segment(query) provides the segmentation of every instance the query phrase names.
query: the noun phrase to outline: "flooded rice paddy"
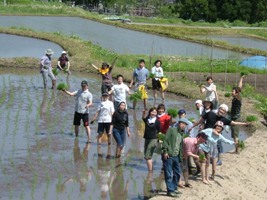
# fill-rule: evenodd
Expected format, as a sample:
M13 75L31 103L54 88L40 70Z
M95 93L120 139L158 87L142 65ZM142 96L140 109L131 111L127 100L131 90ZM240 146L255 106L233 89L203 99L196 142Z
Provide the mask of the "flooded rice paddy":
M155 154L154 161L154 174L148 174L146 164L143 158L143 140L144 125L141 118L142 105L140 101L136 110L129 109L131 137L126 139L126 144L121 159L115 159L115 140L109 147L104 139L103 145L97 145L96 140L97 122L91 126L91 137L94 143L86 144L86 133L81 125L80 134L75 140L72 123L74 110L74 98L67 95L60 91L48 89L43 89L41 76L37 70L12 70L1 68L0 75L0 122L1 126L0 155L0 199L26 199L110 199L147 199L153 196L165 185L161 168L161 157ZM98 76L86 74L73 73L68 82L71 92L80 88L80 82L85 79L89 82L89 88L94 97L92 106L90 110L90 118L96 111L97 105L100 101L100 80ZM186 108L189 117L198 117L193 106L193 101L167 93L166 106L174 108ZM58 76L58 82L66 81L65 73ZM149 98L149 107L152 107L153 99ZM241 137L246 138L246 133L242 130ZM225 146L225 150L230 150L230 146ZM152 97L151 90L148 96ZM230 134L224 133L228 138ZM127 101L130 108L131 102Z

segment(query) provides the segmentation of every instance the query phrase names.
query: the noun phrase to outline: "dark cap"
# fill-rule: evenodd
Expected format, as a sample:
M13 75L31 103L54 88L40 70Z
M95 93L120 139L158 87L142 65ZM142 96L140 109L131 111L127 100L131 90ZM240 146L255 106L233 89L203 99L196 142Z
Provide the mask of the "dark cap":
M105 66L109 67L109 64L107 62L103 62L102 65L102 67Z
M81 82L81 85L87 85L88 87L88 82L84 80Z
M186 111L183 109L181 109L178 111L178 115L186 114Z
M108 96L110 95L106 92L102 93L102 96Z

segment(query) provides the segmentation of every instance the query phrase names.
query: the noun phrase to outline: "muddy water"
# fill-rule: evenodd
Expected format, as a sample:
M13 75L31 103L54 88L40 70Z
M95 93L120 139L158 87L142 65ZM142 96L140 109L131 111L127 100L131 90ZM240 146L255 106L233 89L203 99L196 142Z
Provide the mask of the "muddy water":
M75 140L72 123L74 110L74 98L66 95L60 91L43 90L41 76L37 71L21 71L7 72L1 68L0 79L0 111L1 136L0 145L0 199L122 199L145 199L152 196L165 184L161 171L161 163L160 156L155 155L154 162L154 174L148 174L146 164L143 158L143 136L144 126L141 119L142 106L140 102L136 111L129 109L131 137L127 138L125 148L121 159L114 159L115 141L110 147L104 142L100 147L96 143L96 137L97 123L93 124L91 128L93 143L86 145L86 135L82 126L79 137ZM97 105L100 101L100 81L98 76L74 73L68 81L71 91L79 89L81 80L85 79L89 82L90 90L94 96L94 105L90 111L92 116L96 111ZM190 100L168 94L166 100L167 107L177 108L186 108L189 117L198 118ZM66 78L64 74L60 74L58 80L66 82ZM246 133L242 130L241 137L246 138ZM149 98L149 106L152 106L153 99ZM228 138L230 134L224 133ZM225 145L226 150L231 149ZM150 91L148 96L152 96Z

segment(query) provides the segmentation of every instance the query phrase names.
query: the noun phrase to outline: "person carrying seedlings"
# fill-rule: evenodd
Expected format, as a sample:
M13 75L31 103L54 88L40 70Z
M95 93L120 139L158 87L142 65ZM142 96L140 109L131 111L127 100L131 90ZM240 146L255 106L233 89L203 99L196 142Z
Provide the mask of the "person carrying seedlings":
M90 136L91 134L89 124L89 107L92 106L92 101L93 97L91 93L89 92L88 87L88 82L84 80L81 83L81 89L77 90L73 92L68 91L65 89L62 90L67 94L71 96L75 96L75 111L73 124L75 127L75 134L77 138L79 133L79 127L82 119L86 132L87 136L87 143L90 143Z
M147 97L148 99L146 88L146 82L148 78L149 80L149 73L148 69L145 68L145 60L143 59L142 58L139 62L139 66L134 70L133 74L132 79L129 86L131 88L134 83L135 83L135 91L140 91L142 94L142 98L145 111L147 108ZM133 100L133 109L135 109L137 101L138 100Z
M145 141L144 146L144 157L146 161L148 169L148 171L153 171L153 164L152 157L154 152L157 145L158 140L157 139L157 135L160 131L160 123L158 119L157 118L157 109L154 107L148 111L148 115L146 117L146 110L143 110L142 117L143 121L145 125L144 137Z
M118 107L117 111L116 109L112 116L112 120L110 128L110 135L112 133L115 140L117 144L116 151L116 156L118 159L121 155L121 152L124 146L125 141L125 137L126 133L125 133L126 131L129 138L131 134L130 132L129 125L128 113L126 109L126 103L124 102L120 102L118 106Z
M109 64L105 62L103 62L101 68L99 68L93 64L92 65L98 72L99 73L101 74L102 78L102 84L101 88L102 94L104 93L108 93L111 89L113 85L112 80L112 76L111 74L115 63L117 59L117 56L112 63L110 67Z
M117 110L121 102L124 102L126 106L126 110L127 108L126 97L126 93L131 94L130 91L129 87L125 84L124 85L123 79L124 79L123 75L117 75L117 84L113 85L110 91L109 90L109 94L113 94L114 96L114 106L115 110Z
M182 162L182 145L183 135L186 127L188 123L188 119L182 118L178 120L178 124L177 127L173 127L168 129L167 133L162 145L162 157L165 181L167 189L167 195L173 197L178 197L179 194L178 189L178 184L180 180L181 171L179 162Z
M187 137L183 139L183 160L182 165L184 180L185 182L184 187L188 187L191 188L192 186L189 182L189 167L188 169L190 158L194 158L193 159L198 166L199 164L199 157L198 153L199 149L199 145L206 142L207 141L207 137L204 133L200 133L195 137L197 138L191 137Z
M206 92L206 98L210 98L215 106L216 102L216 98L218 97L216 94L216 86L213 81L213 78L210 76L209 75L206 79L207 83L206 85L200 85L200 92L202 93Z
M202 116L201 117L198 121L194 123L192 127L189 129L190 131L195 127L203 123L204 123L204 129L211 128L213 128L216 122L218 121L222 121L224 124L225 125L236 125L241 126L239 125L244 125L246 126L250 124L251 123L233 121L228 119L225 117L228 111L228 106L225 104L221 104L216 112L209 112ZM223 151L222 146L218 149L218 158L217 165L221 165L222 163L221 159L221 155Z
M231 120L236 121L240 121L241 119L241 114L242 98L241 94L243 82L244 75L243 74L240 78L239 83L237 87L233 87L232 92L232 98L233 96L232 102L230 114ZM231 136L237 144L235 148L235 151L237 154L240 153L240 149L238 145L239 129L239 127L234 125L232 125L231 128Z
M67 79L71 73L69 69L70 69L70 64L69 60L67 56L67 52L66 51L62 51L61 55L58 59L57 68L58 71L63 70L67 73Z
M52 86L51 89L54 89L56 86L56 78L53 73L52 70L53 69L52 66L51 57L54 52L50 49L48 49L45 51L45 55L41 58L40 63L40 73L42 74L44 87L45 89L47 86L47 80L48 76L50 78L52 82Z
M112 116L114 112L114 107L113 102L109 100L109 94L107 93L103 93L102 96L102 101L99 103L97 111L92 120L90 123L93 124L96 119L98 118L98 127L97 134L98 132L97 141L98 145L102 144L101 143L101 139L105 131L108 137L108 145L112 144L111 143L111 136L110 127L112 119Z
M212 173L211 177L214 181L216 169L216 158L218 157L218 153L217 142L220 141L224 143L232 145L237 144L237 142L229 140L222 136L222 134L224 123L221 121L217 121L214 126L213 128L208 128L201 131L202 134L203 132L206 136L207 134L208 139L206 143L200 144L200 153L205 154L206 160L206 164L202 163L201 162L201 167L202 179L205 184L209 184L208 173L209 162L210 162L209 156L211 156L212 164Z
M170 126L172 122L172 117L169 115L165 113L165 105L163 104L159 104L157 108L157 117L160 122L160 128L161 126L160 132L164 134L166 134L166 133Z
M161 94L162 102L163 105L164 103L164 90L165 92L167 85L168 87L168 82L165 83L165 86L163 85L162 80L164 77L164 75L162 67L162 61L160 60L156 60L154 64L154 68L153 66L151 70L152 78L152 85L154 97L154 106L156 105L157 95L157 90L159 90Z

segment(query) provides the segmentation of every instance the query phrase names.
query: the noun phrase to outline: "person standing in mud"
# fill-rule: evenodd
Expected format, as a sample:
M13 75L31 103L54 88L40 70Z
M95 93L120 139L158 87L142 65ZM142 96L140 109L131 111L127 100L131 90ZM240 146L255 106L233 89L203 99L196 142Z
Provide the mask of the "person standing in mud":
M126 136L125 129L129 138L131 134L130 132L129 125L128 113L126 109L126 104L125 102L121 102L118 107L118 108L114 113L112 116L112 120L110 128L110 136L112 132L113 134L113 136L117 144L116 151L116 158L118 158L121 156L121 152L124 146L125 140L125 134Z
M83 124L85 128L87 136L87 143L89 143L91 142L90 137L91 133L89 125L89 107L92 106L92 101L93 97L91 93L89 92L88 87L88 82L84 80L81 83L81 89L77 90L73 92L67 91L66 89L62 90L67 94L71 96L75 96L75 111L73 124L75 127L75 134L77 138L79 133L79 128L81 121L82 120L83 120Z
M160 123L158 119L157 118L157 109L154 107L150 109L147 116L146 115L146 110L143 110L142 118L144 123L145 123L145 129L144 136L145 140L144 149L144 157L146 161L148 169L148 171L153 171L153 164L152 157L156 147L157 143L157 135L160 131Z
M131 88L134 83L135 83L135 91L140 91L142 94L142 98L145 111L147 108L147 98L146 83L147 79L149 79L149 73L148 69L145 68L145 60L143 59L142 58L139 62L139 67L134 70L133 74L132 79L129 86ZM137 101L135 99L133 102L133 109L135 109Z
M241 119L241 113L242 99L241 94L243 82L244 75L240 77L239 83L237 87L233 87L232 92L232 98L233 96L231 110L230 114L231 120L236 121L240 121ZM240 150L238 146L239 128L238 126L232 125L231 128L231 136L234 140L235 143L236 141L236 148L235 150L237 154L238 152L239 154Z
M102 94L105 93L109 93L109 92L111 89L113 85L112 80L112 73L111 75L114 66L117 59L117 56L112 63L110 67L109 64L107 62L103 62L101 68L99 68L93 64L92 65L98 72L99 73L101 74L102 78L102 84L101 88Z
M62 51L62 53L60 57L58 59L57 68L58 72L60 70L64 70L67 74L67 79L71 73L69 69L70 69L70 64L69 60L67 56L67 52L66 51ZM64 68L67 67L66 69Z
M217 105L216 101L217 95L216 90L216 86L213 81L213 78L210 76L209 75L206 79L207 83L206 85L200 85L200 92L202 93L206 92L206 98L210 98L214 106L214 108L216 108L215 105Z
M48 77L50 78L52 82L52 86L51 89L54 89L56 86L56 78L53 73L52 70L52 64L51 57L54 52L50 49L47 49L44 56L41 58L40 63L40 73L42 74L44 87L45 89L47 86L47 81Z
M163 105L164 103L164 91L161 85L160 79L163 78L164 75L163 70L161 66L162 66L162 61L160 60L156 60L154 64L154 68L153 66L151 70L152 77L153 75L152 81L152 85L154 97L154 106L156 105L157 95L157 90L159 90L161 94L162 102Z

